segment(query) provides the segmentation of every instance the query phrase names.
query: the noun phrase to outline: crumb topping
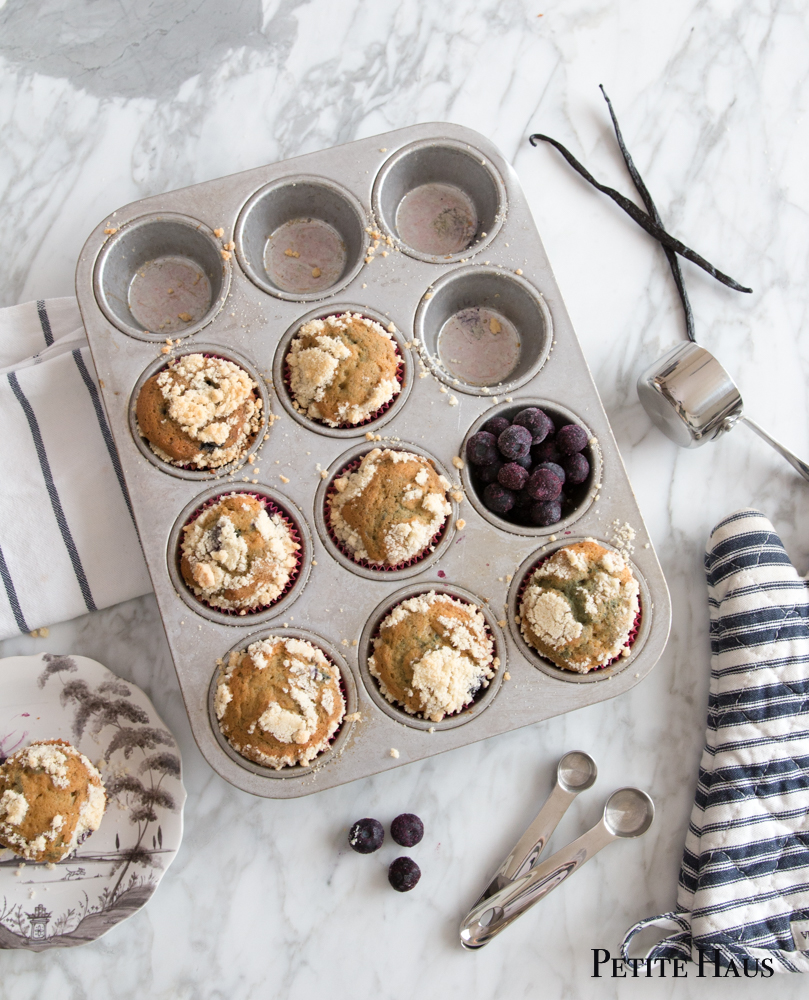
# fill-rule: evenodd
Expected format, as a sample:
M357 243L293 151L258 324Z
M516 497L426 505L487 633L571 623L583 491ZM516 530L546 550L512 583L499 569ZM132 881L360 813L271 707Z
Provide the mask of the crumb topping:
M7 788L0 799L0 819L13 826L19 826L24 819L28 810L28 802L23 794Z
M335 480L335 494L329 499L329 522L336 536L353 554L356 559L365 560L374 565L398 565L422 553L430 544L452 511L446 495L450 485L446 478L437 473L428 459L409 452L375 448L364 457L359 467L349 475Z
M334 427L358 424L372 416L400 392L401 387L397 377L398 355L393 337L379 324L359 314L346 314L313 320L303 325L292 340L286 360L289 367L291 390L296 408L310 418Z

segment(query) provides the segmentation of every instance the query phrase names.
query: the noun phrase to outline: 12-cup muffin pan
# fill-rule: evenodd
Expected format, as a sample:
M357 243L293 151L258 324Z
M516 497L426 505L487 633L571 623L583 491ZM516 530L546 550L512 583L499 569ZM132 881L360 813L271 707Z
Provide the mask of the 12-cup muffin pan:
M77 268L77 294L149 570L195 739L212 768L234 785L262 797L296 797L407 763L623 694L650 672L666 645L671 615L668 591L604 412L516 176L494 145L472 130L449 124L426 123L134 202L105 218L85 243ZM218 661L268 635L298 636L318 645L342 671L348 716L328 749L310 764L274 771L242 759L221 737L212 707ZM583 676L558 669L524 642L516 619L525 576L557 547L587 537L623 552L640 584L641 618L628 657ZM480 605L499 660L497 674L466 709L437 723L409 715L383 697L368 667L374 635L386 613L407 597L432 590ZM260 385L266 422L247 458L216 472L172 467L158 459L138 435L134 404L143 381L173 358L189 353L213 354L241 364ZM330 534L324 505L335 477L376 446L428 455L451 482L452 515L426 557L390 571L354 563ZM540 405L558 420L580 423L592 437L587 452L593 469L573 511L548 529L513 524L486 509L476 494L468 466L457 468L467 437L498 412L508 416L529 405ZM179 572L178 545L183 525L216 496L243 490L271 504L295 527L302 550L293 581L275 605L241 616L205 606L186 587ZM305 320L348 311L362 313L391 329L401 357L402 391L392 404L361 426L335 429L308 419L293 407L285 377L285 349ZM510 333L511 370L482 376L442 355L440 338L459 312L489 309ZM451 227L443 247L421 237L420 223L434 198L449 198ZM292 231L326 264L312 270L283 250ZM170 281L186 289L178 316L161 313L161 292Z

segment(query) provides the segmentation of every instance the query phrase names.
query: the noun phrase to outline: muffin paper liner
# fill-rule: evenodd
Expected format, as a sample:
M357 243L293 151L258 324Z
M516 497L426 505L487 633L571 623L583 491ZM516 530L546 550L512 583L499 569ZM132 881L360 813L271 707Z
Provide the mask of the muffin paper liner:
M247 618L251 615L267 610L272 607L288 594L297 581L303 561L304 541L295 523L286 511L262 494L249 490L236 489L225 492L210 499L198 507L183 525L177 553L178 568L182 558L182 543L186 527L195 522L204 512L230 496L237 495L248 495L260 502L270 517L277 515L281 518L288 529L293 540L298 546L295 555L296 563L284 588L272 602L247 609L235 609L219 607L198 596L188 585L180 570L180 576L188 591L198 602L214 611L236 618Z
M332 477L326 493L324 516L326 528L330 539L339 551L354 563L365 568L380 572L394 572L413 566L431 555L435 547L444 536L449 526L451 514L448 514L440 529L422 551L408 560L393 566L379 565L357 557L335 534L331 522L331 499L337 492L334 483L336 479L349 475L358 469L364 456L352 460ZM397 450L406 451L406 448L389 450Z
M455 712L445 714L441 721L458 717L481 699L503 665L502 663L496 667L491 665L494 672L492 677L483 681L469 702ZM412 597L416 597L433 591L438 596L443 596L480 611L481 606L442 589L437 586L430 586L428 590L414 589ZM421 713L411 713L398 701L392 701L382 692L379 680L371 671L369 666L368 671L383 698L400 711L410 717L427 721L431 721ZM389 607L386 613L380 620L370 639L370 644L367 656L369 661L374 649L374 641L379 637L382 625L391 612L411 597L405 597ZM497 640L483 615L485 633L492 642L493 652L493 659L497 654Z
M147 437L143 434L138 424L138 431L142 438L158 460L172 467L186 471L209 473L213 478L239 463L251 448L262 431L261 425L254 434L247 438L241 455L217 466L199 466L191 464L180 464L172 460L163 459L154 451L154 447ZM200 353L206 359L215 359L229 362L239 367L249 376L255 387L256 398L260 400L261 395L252 375L234 361L229 358L209 352L201 352L189 351L167 360L166 364L154 373L152 377L159 374L170 366L171 362L189 354ZM266 416L262 411L261 419L262 426L266 421Z
M519 623L518 624L520 634L527 645L539 656L556 668L572 675L585 676L595 674L610 667L624 659L623 653L619 654L605 664L597 666L583 674L560 666L551 660L534 647L525 636ZM539 558L528 570L525 574L518 590L516 606L519 614L524 593L528 586L535 571L564 546L561 546L553 551ZM639 608L632 625L627 639L622 648L631 649L639 633L643 615L643 609L639 594L638 598Z
M405 369L400 347L397 341L391 338L398 360L395 377L399 384L399 391L376 411L364 420L355 424L347 423L338 424L337 428L347 429L362 428L376 421L393 406L404 387L404 373ZM295 397L291 389L291 376L287 358L285 355L283 366L283 377L284 385L290 400L295 404ZM324 421L309 417L299 410L299 412L314 424L318 424L329 427L331 426ZM320 318L343 315L341 313L333 313ZM363 318L376 323L376 320L363 316Z

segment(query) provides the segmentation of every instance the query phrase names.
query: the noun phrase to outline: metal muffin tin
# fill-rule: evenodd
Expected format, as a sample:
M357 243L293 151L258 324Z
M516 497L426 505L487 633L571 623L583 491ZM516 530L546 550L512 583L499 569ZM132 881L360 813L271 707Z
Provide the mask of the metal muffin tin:
M666 646L671 615L668 591L604 412L516 176L496 148L477 132L449 124L426 123L135 202L106 217L86 241L77 268L77 294L151 577L195 739L212 768L234 785L262 797L293 798L369 775L620 695L649 673ZM345 723L331 748L309 766L270 772L239 757L223 741L209 707L216 661L260 636L300 634L300 629L344 669L347 699L359 714ZM632 567L641 584L642 622L629 657L585 679L557 669L527 648L513 619L521 576L543 555L571 540L590 536L609 546L619 525L635 530ZM274 419L252 465L192 475L147 457L131 416L137 389L154 363L199 350L245 361L261 375ZM368 646L384 610L409 595L431 589L477 600L482 606L501 661L497 676L466 711L435 726L386 704L367 669ZM409 448L431 455L465 494L431 556L395 573L354 566L329 540L322 507L329 481L347 462L375 446ZM539 402L585 426L598 442L589 447L595 474L576 513L548 529L510 525L473 501L469 473L453 467L467 437L487 416ZM176 542L182 519L202 505L213 490L265 493L299 523L304 550L297 582L278 604L256 615L226 615L196 604L177 572ZM352 430L322 428L292 411L283 380L283 354L278 348L304 319L349 309L392 323L405 361L402 398L374 420ZM435 356L436 335L450 313L473 306L496 307L519 331L522 357L507 384L486 388L453 380ZM396 227L397 204L414 186L452 183L464 191L481 220L474 244L464 251L436 257L402 245ZM345 256L330 288L291 294L264 272L264 240L304 212L338 233ZM162 256L199 274L206 296L185 329L168 331L180 342L161 354L167 333L146 330L130 309L126 291L136 272ZM378 248L369 233L382 233Z

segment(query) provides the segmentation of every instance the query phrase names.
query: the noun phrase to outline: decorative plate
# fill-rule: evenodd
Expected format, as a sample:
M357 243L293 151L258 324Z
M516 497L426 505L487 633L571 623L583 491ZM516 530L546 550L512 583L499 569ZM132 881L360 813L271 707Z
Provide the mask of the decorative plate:
M0 948L39 951L53 947L73 947L96 939L146 904L175 856L182 838L182 811L186 795L181 778L181 759L176 743L144 693L89 657L46 654L0 659L0 763L15 750L37 739L65 738L89 758L101 771L109 801L100 827L71 856L54 865L26 862L0 847Z

